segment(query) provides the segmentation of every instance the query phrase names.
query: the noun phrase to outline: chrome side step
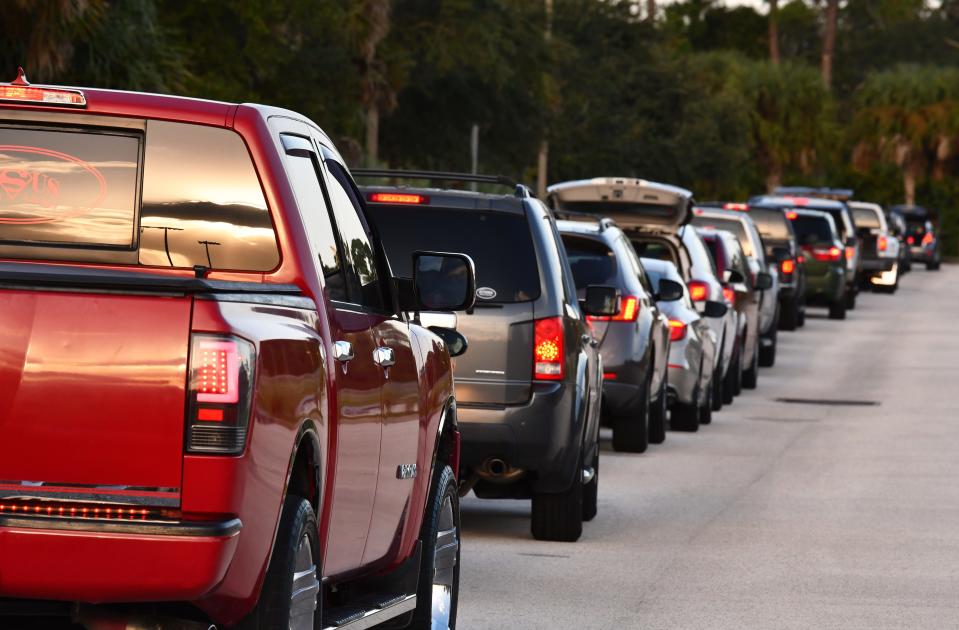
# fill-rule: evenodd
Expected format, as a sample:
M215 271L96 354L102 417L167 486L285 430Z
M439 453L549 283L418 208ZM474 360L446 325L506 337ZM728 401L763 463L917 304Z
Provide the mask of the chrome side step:
M394 618L414 610L416 606L416 594L397 598L385 605L364 611L358 610L339 619L332 619L332 625L326 625L327 621L324 617L324 630L366 630ZM336 617L335 612L332 616Z

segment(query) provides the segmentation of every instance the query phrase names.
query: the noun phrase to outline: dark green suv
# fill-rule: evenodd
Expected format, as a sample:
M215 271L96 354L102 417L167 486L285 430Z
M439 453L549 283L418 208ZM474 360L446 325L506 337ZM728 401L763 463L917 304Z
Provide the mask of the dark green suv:
M788 214L802 252L806 274L806 296L807 304L828 305L830 319L845 319L847 307L846 293L847 287L846 260L844 247L832 216L828 212L796 209Z

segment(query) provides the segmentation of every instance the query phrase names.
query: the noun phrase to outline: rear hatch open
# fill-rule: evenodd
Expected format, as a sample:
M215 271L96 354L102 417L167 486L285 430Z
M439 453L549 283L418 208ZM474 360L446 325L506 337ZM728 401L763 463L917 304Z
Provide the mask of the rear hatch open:
M689 221L691 214L692 192L681 188L634 178L602 177L561 183L548 187L550 204L561 218L573 218L577 213L612 218L623 230L642 230L675 233L678 228Z
M418 194L419 204L368 203L367 214L385 247L394 274L398 277L411 277L411 256L417 250L459 252L471 256L475 262L477 278L477 301L473 314L458 314L457 328L469 341L469 351L455 359L455 387L458 404L499 406L524 404L531 398L532 373L534 302L541 294L541 281L529 224L523 206L512 199L499 205L494 198L474 195Z

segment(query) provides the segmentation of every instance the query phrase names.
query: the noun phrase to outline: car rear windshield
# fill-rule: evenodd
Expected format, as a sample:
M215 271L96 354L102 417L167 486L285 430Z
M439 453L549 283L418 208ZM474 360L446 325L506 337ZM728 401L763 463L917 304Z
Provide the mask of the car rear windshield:
M868 208L853 208L852 211L857 228L878 229L882 228L879 216L875 210Z
M502 212L473 211L421 206L417 207L380 204L368 204L367 216L375 224L394 272L398 277L411 277L412 254L417 250L465 253L473 258L476 270L478 295L483 302L514 303L534 300L540 296L539 273L529 226L525 215Z
M127 121L132 128L116 130L105 127L46 127L39 125L0 126L0 257L193 269L197 266L220 270L265 272L277 267L280 257L271 217L246 145L237 133L221 128L162 121Z
M665 241L654 237L638 237L631 234L630 241L637 255L641 258L648 258L667 261L671 262L676 265L679 265L678 254L674 247Z
M827 244L831 244L835 242L836 238L830 225L828 220L824 217L806 216L800 214L793 222L793 227L800 245Z
M927 230L927 221L925 218L914 216L905 216L906 228L906 232L907 236L920 237L924 236Z
M746 256L754 256L754 252L750 241L744 226L742 222L738 220L707 216L694 216L692 223L696 226L728 231L735 235L740 243Z
M784 241L790 240L791 234L787 219L782 209L759 208L750 208L749 215L754 222L762 238L771 240Z
M613 251L601 242L589 239L564 234L562 238L576 286L580 289L593 285L618 286L617 261Z

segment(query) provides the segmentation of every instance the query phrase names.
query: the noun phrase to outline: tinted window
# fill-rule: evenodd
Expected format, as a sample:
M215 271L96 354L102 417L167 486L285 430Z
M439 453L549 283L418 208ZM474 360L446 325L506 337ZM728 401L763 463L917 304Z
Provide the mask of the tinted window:
M848 222L848 218L845 212L841 209L823 209L822 211L831 215L835 224L840 240L845 241L851 233L852 227Z
M921 239L927 231L931 231L931 224L927 222L924 218L906 216L905 219L907 236L917 237Z
M728 231L734 234L741 245L745 254L750 257L755 255L745 228L742 222L738 220L706 216L694 216L692 221L693 225Z
M784 241L788 240L792 237L789 227L788 222L783 211L778 209L750 208L749 215L755 224L760 235L764 239L779 240Z
M722 245L718 237L712 237L710 236L703 239L715 264L715 267L717 271L717 277L722 277L722 275L725 271L725 258L723 254Z
M602 242L563 234L562 237L576 286L581 289L591 285L619 286L615 254Z
M818 217L799 215L793 222L793 226L797 236L797 239L801 245L828 244L832 244L836 239L831 226L826 218Z
M524 215L499 212L467 211L427 206L398 206L372 203L367 206L367 215L376 226L394 272L398 277L411 277L412 253L418 250L458 252L471 256L475 263L478 288L488 288L495 291L495 297L481 300L492 302L518 302L534 300L540 296L540 280L529 225Z
M268 271L279 265L279 254L270 215L250 156L240 136L230 130L187 124L149 121L147 128L140 234L140 263L144 265L191 268L197 265L217 269Z
M642 258L648 258L668 261L677 264L679 263L675 249L664 241L656 239L645 239L631 236L630 240L637 255Z
M701 238L696 232L694 228L690 227L684 227L682 236L683 242L692 261L694 266L702 273L711 273L716 276L716 268L712 259L706 249Z
M331 300L347 301L347 297L338 248L333 228L320 184L315 154L311 157L286 154L284 158L286 170L291 182L304 223L308 238L314 253L318 258L325 280L325 292Z
M75 131L34 128L0 127L0 241L7 243L71 245L132 250L136 242L136 222L141 134L104 131ZM47 257L47 252L25 250L16 253L18 257Z
M881 225L880 219L878 214L875 210L867 208L854 208L852 211L857 228L880 229Z
M379 283L375 253L356 197L341 166L332 161L325 162L333 175L329 182L328 190L336 224L341 240L345 264L344 268L348 291L351 301L378 310L384 310L383 288Z

